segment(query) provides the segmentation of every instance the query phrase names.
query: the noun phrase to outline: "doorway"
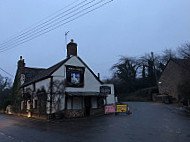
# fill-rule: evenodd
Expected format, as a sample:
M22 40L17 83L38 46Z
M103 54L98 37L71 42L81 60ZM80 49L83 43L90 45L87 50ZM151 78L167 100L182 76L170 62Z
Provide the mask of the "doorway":
M84 97L84 102L85 110L85 114L86 116L90 116L91 102L91 97Z

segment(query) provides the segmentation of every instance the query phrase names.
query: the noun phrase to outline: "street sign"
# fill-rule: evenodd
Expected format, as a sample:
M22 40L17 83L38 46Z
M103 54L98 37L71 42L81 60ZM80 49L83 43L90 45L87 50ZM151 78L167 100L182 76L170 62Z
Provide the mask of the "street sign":
M105 114L111 113L115 113L115 105L111 105L109 106L105 106Z
M116 112L127 112L127 105L117 105L116 108Z

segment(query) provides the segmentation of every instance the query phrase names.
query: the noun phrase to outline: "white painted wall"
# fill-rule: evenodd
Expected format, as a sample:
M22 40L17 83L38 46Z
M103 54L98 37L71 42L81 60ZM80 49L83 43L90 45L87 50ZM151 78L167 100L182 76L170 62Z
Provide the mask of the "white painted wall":
M84 87L82 88L78 88L68 87L67 86L66 91L71 92L99 92L99 88L101 84L93 75L87 68L85 68L84 79ZM67 61L64 65L70 65L74 66L85 67L83 63L82 65L82 63L77 57L73 56L72 58Z
M68 87L66 87L66 91L71 92L99 92L101 84L93 75L84 65L77 57L74 56L71 58L56 71L54 72L52 76L53 76L54 80L64 80L66 77L66 66L64 65L68 65L81 67L85 67L84 80L84 87L80 88ZM74 97L73 100L73 109L82 109L82 98L78 98ZM92 102L92 108L97 108L97 99L96 97L92 97L91 104ZM69 97L67 104L67 109L71 109L71 100ZM64 106L65 102L64 101L62 105Z
M82 98L80 97L73 97L73 109L82 109Z
M61 101L61 110L64 110L65 108L65 94L63 98Z
M116 99L114 93L115 92L114 89L114 85L112 84L105 84L101 86L107 86L111 87L111 94L108 94L107 99L106 97L107 103L108 104L115 104L116 103Z
M67 100L67 109L72 109L71 106L71 100L70 96Z
M91 102L92 108L97 108L98 107L97 104L97 97L91 97Z
M62 65L61 67L52 74L53 78L53 81L59 80L60 81L64 81L66 77L65 74L65 69L66 71L65 66L66 65ZM65 95L63 95L62 98L60 105L60 110L64 110L65 108ZM70 105L72 104L67 104L67 108L69 108L70 110L71 106ZM56 89L55 87L54 89Z
M31 109L30 108L30 101L28 99L27 104L27 110Z
M52 77L53 75L53 81L58 81L56 80L60 81L60 84L63 80L64 82L65 77L63 76L64 72L64 66L60 67L55 73L53 73ZM57 96L57 98L55 98L55 102L58 100L58 97L61 97L60 108L60 110L64 110L65 108L65 94L61 94ZM54 87L53 90L54 91L58 88ZM59 109L57 108L54 110L56 111ZM63 90L61 91L65 92L65 90ZM62 88L64 89L64 87ZM57 107L56 105L55 107Z
M37 97L34 97L33 100L33 108L37 109L35 107L36 103L35 105L35 100L37 100Z
M46 106L46 110L47 114L50 114L50 103L51 102L47 101Z
M66 70L64 65L63 65L51 75L54 77L58 77L58 79L61 78L61 79L65 78L65 70Z
M21 101L21 110L23 110L24 106L24 101Z
M40 90L43 86L46 91L47 93L49 91L50 83L50 78L48 78L43 80L42 80L35 83L36 87L36 92L39 88Z
M32 92L34 89L32 84L30 85L29 85L25 87L24 88L24 92L26 92L26 90L30 89ZM26 105L28 111L29 108L30 110L30 103L28 99L26 104L27 106ZM23 101L21 101L21 111L23 108ZM32 93L31 91L30 93Z

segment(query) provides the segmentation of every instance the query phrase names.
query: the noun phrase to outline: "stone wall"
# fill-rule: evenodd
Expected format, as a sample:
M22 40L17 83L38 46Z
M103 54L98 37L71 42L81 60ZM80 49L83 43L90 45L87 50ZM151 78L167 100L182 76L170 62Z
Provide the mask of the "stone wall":
M86 116L85 115L85 109L75 109L73 110L65 110L64 113L64 117L67 118L82 117ZM92 108L90 111L90 116L104 115L104 108Z
M67 118L81 117L84 117L84 109L71 109L73 110L69 109L71 110L65 110L64 113L64 117Z
M104 108L99 108L93 109L93 107L90 111L90 114L91 116L104 115Z
M159 80L160 84L159 82L159 93L163 95L163 94L167 94L167 95L171 96L177 100L179 99L178 92L178 85L184 81L185 80L189 78L190 78L190 74L188 70L185 69L171 60L168 64L164 71L163 72Z
M159 82L162 82L159 85L159 91L162 95L165 94L172 96L174 98L178 99L177 88L179 81L180 83L181 77L180 70L180 66L175 63L172 61L170 61L162 74L159 80Z

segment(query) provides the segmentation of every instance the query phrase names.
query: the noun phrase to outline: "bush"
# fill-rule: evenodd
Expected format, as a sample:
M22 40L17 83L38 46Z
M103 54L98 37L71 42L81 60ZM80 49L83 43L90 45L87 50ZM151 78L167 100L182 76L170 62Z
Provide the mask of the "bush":
M139 90L135 92L133 92L129 94L120 94L119 97L119 101L152 101L152 94L154 93L158 93L158 88L156 87L150 87L152 88L147 88Z
M183 81L182 83L178 85L178 93L180 98L184 98L184 101L188 102L189 99L190 101L190 79ZM185 104L188 105L188 104L189 103Z

